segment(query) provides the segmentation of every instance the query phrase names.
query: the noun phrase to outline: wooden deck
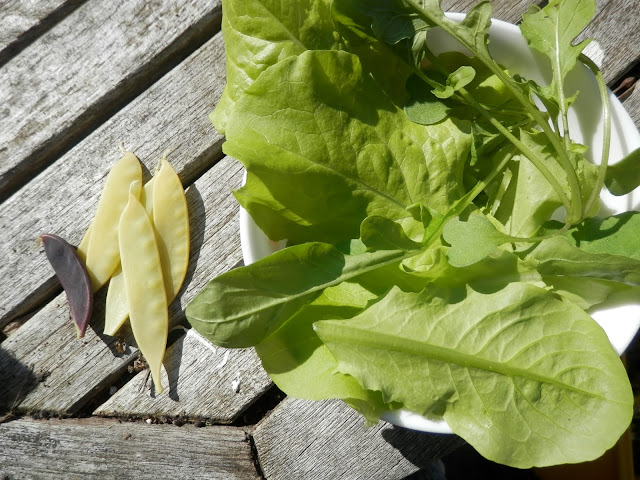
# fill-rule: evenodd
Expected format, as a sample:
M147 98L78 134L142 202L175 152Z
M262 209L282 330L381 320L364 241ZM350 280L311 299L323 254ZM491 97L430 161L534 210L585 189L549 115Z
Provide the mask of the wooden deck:
M465 443L455 436L416 433L383 423L366 429L360 416L337 401L311 402L283 397L265 374L254 351L214 347L187 326L182 310L210 278L242 263L238 232L238 207L230 192L241 184L241 165L221 153L222 139L206 118L218 101L225 83L224 43L220 32L221 0L176 2L164 0L50 0L35 2L8 0L0 4L0 243L3 247L0 264L0 403L0 440L0 478L174 478L267 479L425 478L430 465ZM104 292L98 292L92 323L85 337L77 340L64 295L37 241L41 233L55 233L78 245L94 213L107 170L118 157L120 141L141 158L147 179L165 149L173 149L171 160L187 190L192 232L192 257L184 289L171 308L169 346L164 362L168 394L155 397L147 386L147 372L133 368L138 354L132 334L126 329L118 341L127 344L123 352L117 348L116 339L102 335ZM640 90L630 88L640 71L640 12L636 0L598 0L598 16L585 35L597 39L587 51L602 67L611 89L623 85L618 92L636 124L640 127ZM534 0L494 0L495 17L515 23ZM467 11L476 0L442 0L449 11Z

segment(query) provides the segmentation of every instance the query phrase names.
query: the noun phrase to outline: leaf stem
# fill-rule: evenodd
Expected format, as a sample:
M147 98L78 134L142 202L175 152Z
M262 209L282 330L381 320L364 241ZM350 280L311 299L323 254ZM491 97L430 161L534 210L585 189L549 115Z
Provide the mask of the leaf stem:
M415 0L404 0L407 5L420 17L428 23L437 25L454 38L470 51L503 82L514 98L519 101L544 132L558 155L558 159L567 176L571 197L569 204L564 204L567 211L567 217L570 222L577 222L582 216L582 201L581 190L577 175L559 135L552 129L541 112L520 89L510 76L506 74L490 55L487 48L486 53L478 50L475 45L469 43L463 36L458 34L440 8L441 18L437 17L427 10L423 9Z
M503 153L498 165L482 180L476 183L476 185L459 200L454 205L443 217L440 221L438 228L432 232L430 236L422 242L423 249L428 248L435 240L439 238L443 231L446 222L452 218L459 216L487 186L506 166L509 161L511 161L515 153L513 146L509 146L503 149Z
M596 79L602 104L603 134L603 138L601 158L596 185L591 193L584 210L584 216L588 215L592 207L599 195L604 185L608 165L610 149L611 129L611 125L610 104L607 86L601 71L595 63L590 58L582 53L579 58L594 74Z
M555 177L544 164L535 154L492 115L464 89L460 89L458 93L468 102L504 136L525 156L530 160L546 179L559 197L568 212L572 210L572 205L571 201L558 181Z

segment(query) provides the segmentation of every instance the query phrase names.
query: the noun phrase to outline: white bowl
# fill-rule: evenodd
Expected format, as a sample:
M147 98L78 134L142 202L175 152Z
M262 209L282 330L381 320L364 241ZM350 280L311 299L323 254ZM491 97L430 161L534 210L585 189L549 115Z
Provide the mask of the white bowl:
M570 94L577 89L580 93L570 112L569 122L572 128L572 137L576 142L584 144L599 157L602 142L603 128L601 121L600 98L594 75L585 67L580 65L569 74L566 91ZM551 77L545 58L530 50L518 26L494 19L490 29L490 50L493 57L510 71L546 85ZM595 320L603 327L616 351L621 355L632 340L640 326L640 305L633 304L590 312ZM633 150L640 147L640 135L632 120L616 97L610 93L612 127L611 136L610 164L614 164ZM260 230L247 212L240 208L240 236L244 261L247 265L284 247L284 242L273 242ZM384 415L384 420L403 427L433 433L453 433L446 422L429 420L415 413L405 410L397 410ZM630 210L637 210L640 205L640 188L623 197L614 197L606 191L602 191L603 210L601 215L610 215ZM463 47L441 30L432 30L428 39L431 49L437 54L451 50L465 51ZM464 14L446 14L450 18L459 22L464 18ZM599 161L590 156L591 161Z

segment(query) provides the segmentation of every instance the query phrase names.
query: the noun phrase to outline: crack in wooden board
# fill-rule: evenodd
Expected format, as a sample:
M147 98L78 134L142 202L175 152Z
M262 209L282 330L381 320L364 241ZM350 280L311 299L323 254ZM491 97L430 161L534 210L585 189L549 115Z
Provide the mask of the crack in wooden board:
M102 335L104 312L104 289L96 297L94 314L84 338L77 340L64 294L60 294L56 299L31 318L0 346L0 382L4 389L0 404L6 408L10 407L15 397L21 397L17 408L22 411L42 410L56 414L73 414L123 372L136 356L135 342L128 329L124 329L124 339L131 347L123 354L116 353L115 338ZM242 179L242 167L234 160L227 156L192 185L187 192L192 233L191 243L193 251L183 291L170 308L170 325L174 326L184 321L183 309L211 278L232 268L242 258L238 232L238 206L230 190L239 187ZM230 403L231 411L210 413L209 417L234 418L245 408L245 403ZM254 356L244 360L243 368L258 375L257 384L261 384L262 373L257 364L259 360ZM45 381L30 381L25 389L23 376L28 366L32 366L35 377L46 373ZM253 394L258 395L263 391L259 387Z
M171 425L148 425L144 423L121 423L115 420L90 418L86 419L77 419L37 421L29 419L19 419L0 425L0 478L74 479L135 478L139 480L163 478L194 480L198 479L241 480L258 478L247 433L243 429L224 426L197 428L191 425L179 427Z
M162 374L163 384L169 390L166 395L156 396L150 388L147 371L141 372L108 400L94 411L94 415L124 417L179 417L217 423L230 423L259 397L273 384L263 369L254 349L227 349L214 346L192 329L191 329L169 348L165 356L164 367ZM237 391L233 388L235 379L239 381L239 387Z
M257 425L253 433L253 437L261 468L265 476L271 480L292 480L296 479L321 480L368 478L402 479L423 469L465 443L460 437L453 435L431 434L409 430L381 422L372 427L366 427L362 416L339 400L310 401L288 397Z
M5 200L40 171L156 80L191 51L218 30L221 17L220 1L206 2L191 1L178 3L165 2L161 0L114 1L85 3L0 69L0 155L4 160L0 167L0 202Z
M26 2L22 0L4 0L0 9L0 66L4 65L37 38L67 16L87 0L40 0L36 2Z

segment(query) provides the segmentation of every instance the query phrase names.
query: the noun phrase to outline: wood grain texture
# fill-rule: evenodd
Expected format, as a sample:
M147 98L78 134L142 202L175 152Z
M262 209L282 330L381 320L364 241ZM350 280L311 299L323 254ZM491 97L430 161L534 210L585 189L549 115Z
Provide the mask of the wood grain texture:
M629 96L623 103L623 105L633 120L637 128L640 129L640 85L636 85L633 90Z
M252 457L251 447L244 430L230 427L214 427L196 428L191 425L180 427L169 425L148 425L144 423L120 423L103 419L58 420L38 421L22 419L0 425L0 477L14 479L122 479L155 480L159 478L182 479L199 479L242 480L258 478Z
M0 70L0 155L4 159L0 164L0 201L6 198L59 154L102 122L165 71L188 49L194 38L200 38L203 34L212 35L218 27L221 16L220 1L202 2L195 0L180 2L168 2L160 0L119 0L112 2L88 1L30 45Z
M465 443L456 435L427 434L393 426L384 422L369 428L365 427L363 417L339 400L309 401L288 397L277 406L256 428L253 435L262 471L269 480L299 479L316 480L383 478L390 480L404 478L419 470L427 467L434 461L442 457Z
M526 12L530 5L537 5L539 0L492 0L493 10L492 17L501 20L513 23L519 23L524 12ZM467 12L480 1L476 0L442 0L441 5L444 11L457 12Z
M612 83L623 75L625 71L640 60L640 31L638 24L639 6L637 0L598 0L596 16L592 22L577 39L594 38L592 44L587 46L585 53L597 63L601 69L607 82Z
M3 64L20 50L20 46L36 38L45 31L68 14L86 0L4 0L0 5L0 64Z
M169 148L174 150L168 158L184 184L189 184L220 158L222 138L211 125L207 116L221 95L225 79L223 37L218 34L190 57L99 128L0 206L0 215L3 227L0 231L0 242L6 253L0 267L0 328L13 319L33 310L61 289L42 251L38 246L38 236L43 233L56 233L75 245L79 243L94 214L109 169L121 155L117 147L120 142L138 155L145 167L145 178L149 178L163 152Z
M74 414L98 393L120 376L137 355L134 340L128 328L123 329L124 338L129 347L122 355L117 352L114 337L102 335L104 312L104 294L97 296L92 319L84 338L77 340L64 294L60 294L0 345L0 383L3 387L3 393L0 397L0 406L10 406L15 403L17 409L23 411L42 410L56 414ZM191 241L192 253L185 286L170 308L170 326L184 321L183 309L211 278L232 268L242 260L238 232L238 207L230 189L239 187L242 177L241 166L231 159L225 157L187 190L192 236ZM256 373L257 367L246 360L243 368ZM211 413L210 417L231 418L232 413Z
M230 423L269 388L272 384L253 349L227 349L214 346L192 329L190 330L168 349L164 359L163 384L168 387L168 395L153 396L145 384L148 376L146 371L142 371L106 402L95 410L93 414L104 416L142 417L146 416L157 417L185 417L189 419L199 419L216 423ZM236 390L234 381L239 382Z

